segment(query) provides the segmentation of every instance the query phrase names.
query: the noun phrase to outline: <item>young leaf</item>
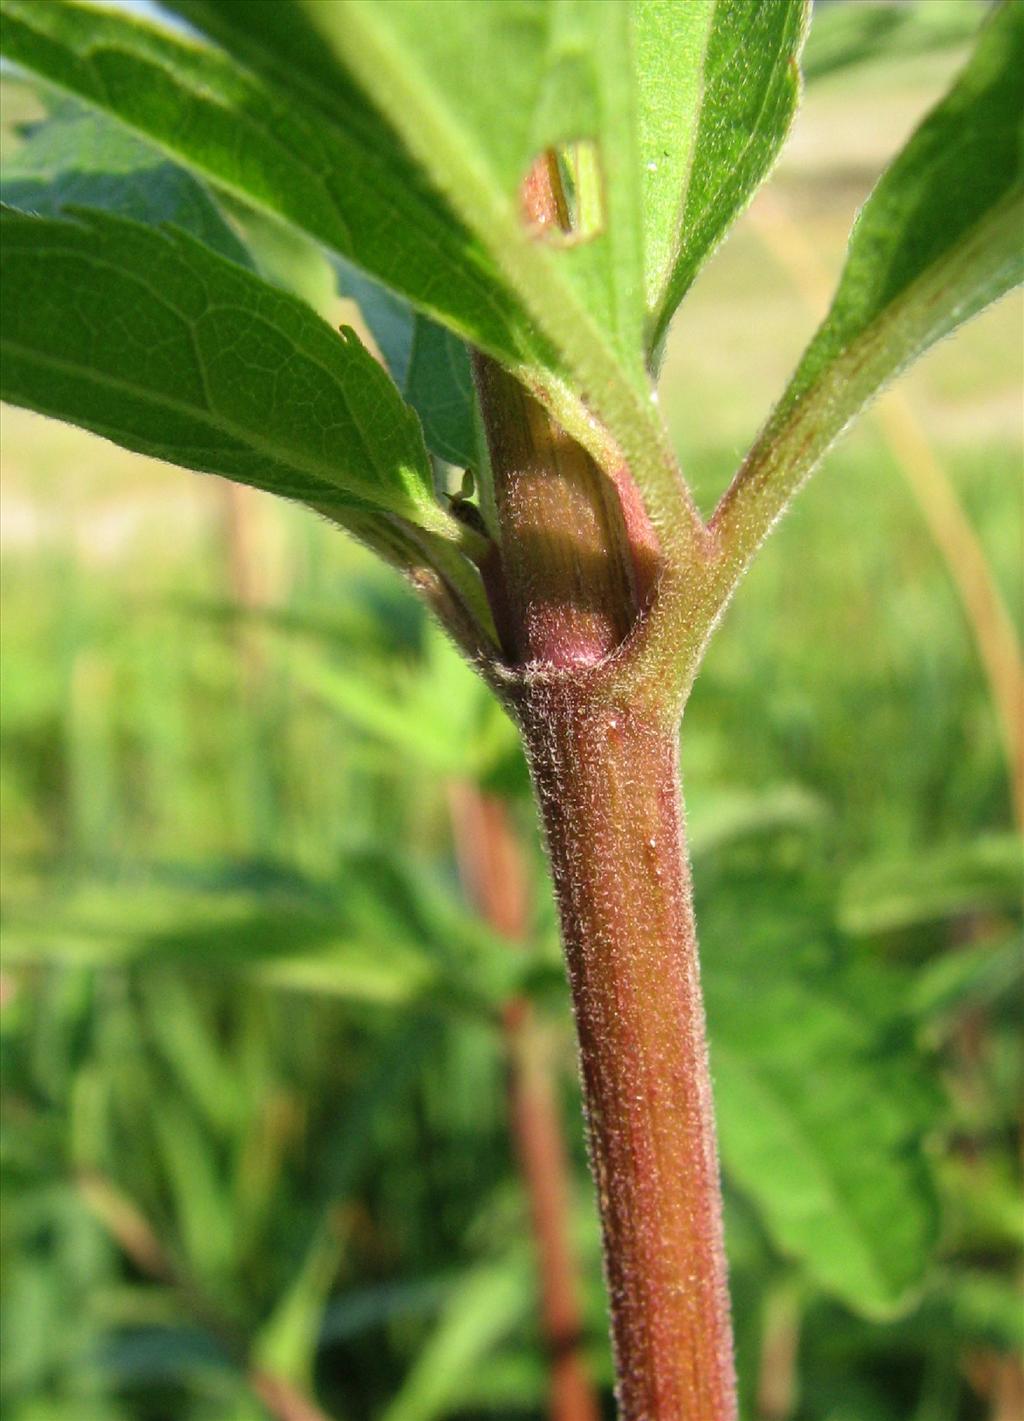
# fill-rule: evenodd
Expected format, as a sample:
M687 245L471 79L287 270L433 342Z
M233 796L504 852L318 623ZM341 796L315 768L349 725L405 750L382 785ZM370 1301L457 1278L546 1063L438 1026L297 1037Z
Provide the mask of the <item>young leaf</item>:
M115 121L101 113L65 99L47 119L35 126L15 153L5 161L0 186L0 198L6 205L42 216L56 216L71 206L100 208L154 227L167 222L186 231L215 251L241 265L253 267L248 250L224 218L202 183Z
M715 515L715 525L728 551L729 577L737 575L784 506L844 427L890 379L930 346L1019 282L1024 271L1021 225L1024 212L1024 178L1019 153L1019 123L1024 83L1024 6L1004 2L983 30L973 55L953 89L928 116L881 179L855 224L846 265L832 306L777 407Z
M297 301L179 232L154 230L95 210L60 219L45 219L3 210L3 398L93 430L133 450L305 501L343 520L346 509L391 511L440 534L452 531L448 518L434 501L430 470L418 423L383 370L349 330L339 336Z
M705 0L681 6L673 0L638 0L635 21L643 187L646 293L651 319L650 346L658 346L672 316L700 268L772 166L789 128L799 96L798 57L810 8L805 0Z

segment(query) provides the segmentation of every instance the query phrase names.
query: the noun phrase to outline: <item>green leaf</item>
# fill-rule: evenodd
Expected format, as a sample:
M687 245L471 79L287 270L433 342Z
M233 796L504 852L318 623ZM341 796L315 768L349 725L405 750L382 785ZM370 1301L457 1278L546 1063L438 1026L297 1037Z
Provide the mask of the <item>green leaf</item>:
M650 345L658 345L672 316L700 268L769 171L788 132L799 96L798 56L810 7L802 0L702 0L682 6L674 0L640 0L636 7L637 82L639 96L647 305L652 317Z
M272 1314L263 1324L251 1347L251 1354L256 1363L271 1373L312 1391L312 1372L325 1305L336 1278L346 1242L344 1234L330 1210L308 1247L301 1265L292 1281L276 1302Z
M691 545L697 522L650 395L645 368L640 182L632 71L621 59L630 49L630 6L524 0L519 4L309 5L307 15L296 0L175 1L171 6L211 38L185 41L155 25L85 3L38 6L34 0L2 0L4 52L9 59L115 116L230 193L288 220L517 372L605 466L629 461L667 548ZM539 239L524 224L519 185L540 150L580 138L598 146L605 210L591 240L565 246Z
M458 1010L489 1011L521 988L531 969L529 954L515 954L439 885L392 854L350 853L337 868L344 891L264 867L257 887L250 873L221 873L214 883L156 866L129 882L71 884L59 899L17 899L8 906L4 947L10 962L57 961L86 966L119 967L143 961L148 968L201 966L206 971L245 973L277 986L386 1005L429 999Z
M178 1094L172 1090L163 1090L159 1109L152 1111L152 1126L158 1155L173 1204L175 1218L190 1275L215 1287L238 1266L236 1223L228 1182L222 1174L212 1138Z
M1021 884L1024 873L1024 846L1017 835L987 836L962 845L920 850L915 856L865 865L851 873L844 884L839 907L840 923L851 934L871 934L898 931L947 919L1002 910L1013 914L1019 909Z
M227 6L196 0L170 6L213 36L245 51L243 64L203 39L181 37L129 15L70 0L58 5L40 5L34 0L2 0L0 42L7 58L115 117L236 196L279 216L361 266L429 312L441 305L444 317L501 357L520 359L524 323L477 243L445 207L376 114L334 63L295 5L258 0Z
M1024 9L1008 3L984 31L972 59L950 94L926 119L880 181L858 219L837 293L825 322L802 361L781 406L784 411L824 384L840 361L850 388L843 401L847 411L932 343L969 318L1021 278L1024 262L1020 223L1024 192L1019 141L1021 101L1024 93Z
M1024 274L1024 183L1018 143L1024 72L1024 6L1004 2L984 27L972 57L951 91L927 117L881 179L856 222L840 284L828 316L811 343L788 388L716 513L716 522L730 550L733 570L743 565L784 506L841 431L887 382L930 346L1019 282Z
M1019 932L999 936L972 946L958 945L941 953L917 972L911 995L911 1004L916 1015L923 1021L941 1021L946 1018L958 1019L966 1012L982 1008L989 1012L997 1002L1005 1001L1012 1011L1019 1006L1024 979L1024 945Z
M482 1264L464 1276L446 1303L436 1326L426 1341L397 1395L383 1414L382 1421L431 1421L451 1414L461 1399L464 1386L478 1365L508 1336L530 1310L532 1286L525 1258L516 1253L495 1262Z
M420 416L427 446L444 461L464 468L478 468L473 404L474 394L469 354L466 344L451 332L425 317L417 314L414 324L409 370L404 391L405 397Z
M904 1306L924 1280L935 1243L937 1224L934 1188L923 1159L923 1141L935 1124L937 1099L886 975L848 972L835 951L814 941L818 929L803 910L773 911L767 899L771 887L759 880L758 891L766 894L757 925L710 916L702 956L709 1025L711 1059L724 1169L735 1184L753 1200L772 1239L820 1287L866 1315L889 1316Z
M7 211L3 211L3 398L88 428L128 448L201 471L217 473L304 501L343 520L347 508L389 510L443 534L453 525L434 501L430 470L418 423L383 370L348 330L339 336L297 300L207 249L182 232L155 230L92 210L54 221Z
M226 221L203 184L115 121L66 99L47 120L35 125L14 154L4 162L0 199L7 205L43 216L56 216L71 206L100 208L151 226L170 222L237 264L249 267L253 264L247 249Z
M272 897L239 891L169 890L161 885L117 886L87 884L55 901L15 903L8 910L5 941L11 963L54 962L103 968L143 962L149 967L202 965L204 972L237 972L285 989L322 992L342 999L392 1005L414 1001L435 982L436 969L420 946L385 929L375 936L334 909L279 894Z

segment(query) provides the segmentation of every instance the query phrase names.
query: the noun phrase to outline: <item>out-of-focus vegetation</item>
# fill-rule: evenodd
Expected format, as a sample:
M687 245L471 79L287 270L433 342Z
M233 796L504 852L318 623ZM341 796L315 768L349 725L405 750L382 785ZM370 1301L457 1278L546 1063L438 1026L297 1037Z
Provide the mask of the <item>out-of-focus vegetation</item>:
M547 1385L526 1203L508 1138L500 1009L526 993L553 1034L570 1150L589 1364L607 1395L610 1378L596 1232L582 1145L568 1005L524 771L510 726L400 586L356 548L300 510L135 458L68 428L5 410L3 792L4 897L3 1404L10 1421L247 1421L267 1415L254 1368L292 1383L340 1421L541 1417ZM894 454L871 420L836 452L758 562L713 647L687 714L683 746L722 1149L744 1415L771 1421L1012 1421L1021 1414L1020 1005L1020 853L1002 743L971 625ZM709 507L804 345L815 319L764 237L756 206L696 288L672 337L662 402L702 502ZM906 385L912 408L968 512L1008 607L1021 610L1020 303L1008 301L930 356ZM942 48L852 67L834 39L770 192L835 272L856 204L961 58ZM451 831L452 787L467 780L507 798L534 873L532 950L514 951L473 915L460 884Z

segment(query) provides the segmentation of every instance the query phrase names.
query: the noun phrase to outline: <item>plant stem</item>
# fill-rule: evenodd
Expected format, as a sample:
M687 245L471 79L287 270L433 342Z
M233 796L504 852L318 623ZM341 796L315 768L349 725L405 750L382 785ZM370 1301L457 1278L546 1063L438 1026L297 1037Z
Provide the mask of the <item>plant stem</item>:
M550 1415L553 1421L598 1421L598 1405L583 1353L584 1335L570 1235L570 1176L549 1043L530 1003L523 998L510 1002L503 1017L509 1065L509 1107L518 1160L527 1192L540 1274L543 1325L550 1366Z
M487 432L497 510L501 525L503 566L510 622L504 629L503 643L514 660L523 665L542 664L567 667L601 661L626 636L639 601L640 574L616 487L578 443L569 438L516 380L488 357L477 354L473 360L477 391Z
M676 728L594 695L585 678L554 677L525 686L516 703L547 837L577 1022L592 1164L599 1192L622 1421L731 1421L736 1412L717 1159L689 874L685 857Z
M544 1337L550 1354L550 1421L598 1421L598 1405L583 1354L583 1334L569 1224L570 1174L556 1089L554 1070L543 1029L526 997L508 1001L502 1020L508 1066L508 1099L511 1130L529 1206L539 1274ZM481 914L514 947L525 948L528 925L527 868L506 804L468 782L451 785L449 798L459 869L467 893Z
M736 1402L716 1147L679 776L677 702L671 678L649 698L621 692L615 657L650 606L661 550L650 523L636 515L628 469L613 481L504 370L479 354L474 366L500 532L508 673L504 697L522 730L547 841L576 1016L591 1158L599 1196L622 1421L735 1421ZM556 172L550 161L532 174L525 205L533 221L558 218Z

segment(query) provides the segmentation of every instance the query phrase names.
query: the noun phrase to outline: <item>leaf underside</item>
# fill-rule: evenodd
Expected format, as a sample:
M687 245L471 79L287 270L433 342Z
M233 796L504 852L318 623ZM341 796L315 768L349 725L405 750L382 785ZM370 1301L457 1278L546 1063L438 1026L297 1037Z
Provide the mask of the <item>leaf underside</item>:
M336 334L301 303L177 230L162 231L94 210L51 219L3 210L3 398L81 425L136 451L202 471L217 473L311 504L344 520L347 509L388 511L445 531L444 516L434 501L430 471L418 424L386 374L351 333Z

